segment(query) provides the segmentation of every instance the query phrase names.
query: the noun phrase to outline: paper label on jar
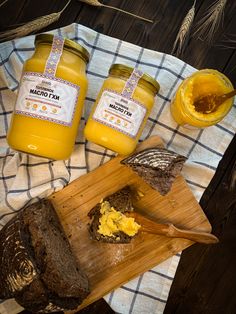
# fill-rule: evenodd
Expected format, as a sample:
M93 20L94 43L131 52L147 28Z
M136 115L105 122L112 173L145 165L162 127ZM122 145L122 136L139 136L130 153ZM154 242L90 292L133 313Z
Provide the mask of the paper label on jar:
M49 56L47 60L46 65L44 70L44 74L45 76L54 77L56 73L58 64L60 60L63 51L64 43L64 38L60 36L56 35L54 35L51 49Z
M31 72L25 72L22 78L15 108L15 113L53 122L67 126L71 126L79 94L79 86L61 79L53 77L49 78L46 76L39 73Z
M121 94L125 97L131 99L136 88L140 79L143 75L143 72L139 70L136 68L134 68L123 89Z
M129 99L116 92L108 90L104 90L98 103L95 111L93 115L93 119L116 130L125 134L135 139L145 117L147 110L142 104L132 99Z

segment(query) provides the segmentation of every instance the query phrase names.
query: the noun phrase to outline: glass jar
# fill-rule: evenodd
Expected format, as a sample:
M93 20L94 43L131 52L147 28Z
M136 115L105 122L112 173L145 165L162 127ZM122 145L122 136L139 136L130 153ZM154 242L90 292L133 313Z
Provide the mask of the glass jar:
M60 159L67 159L72 152L74 145L85 97L86 95L88 83L86 75L86 66L89 60L89 54L87 50L80 45L70 40L48 34L41 34L36 36L35 41L35 51L32 57L25 62L24 66L16 103L7 137L8 142L10 147L16 150L57 160Z
M154 100L155 96L158 92L160 87L157 81L150 76L141 72L137 69L125 65L115 64L110 67L108 78L105 80L90 114L84 132L86 139L118 153L122 155L128 155L134 151L147 119L154 104Z
M228 113L231 108L233 104L233 98L227 100L219 106L212 111L202 108L195 108L194 104L194 100L198 99L199 97L211 94L220 95L229 92L233 90L233 86L229 79L225 75L221 73L216 70L208 69L204 69L196 72L182 82L177 91L173 100L172 100L170 108L172 116L177 123L183 126L192 128L193 127L201 128L210 126L215 124L222 120L224 116Z

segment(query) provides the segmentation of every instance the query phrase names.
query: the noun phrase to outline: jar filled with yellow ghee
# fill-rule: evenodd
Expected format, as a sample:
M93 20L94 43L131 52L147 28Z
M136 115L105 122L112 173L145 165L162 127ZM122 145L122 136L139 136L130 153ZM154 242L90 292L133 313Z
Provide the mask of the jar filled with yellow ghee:
M109 77L105 80L90 114L84 132L86 139L92 142L100 145L122 155L127 155L131 153L135 150L138 141L154 103L155 96L158 92L160 87L157 81L147 74L142 73L139 69L120 64L114 64L109 68Z
M87 50L80 45L68 39L48 34L41 34L36 36L35 41L35 51L32 57L25 62L22 75L16 103L7 137L8 142L10 147L16 150L52 159L59 160L67 159L71 154L74 146L88 85L86 74L86 66L89 60L89 54Z
M210 69L204 69L196 72L182 82L177 91L174 98L171 103L170 108L173 117L176 122L181 125L188 128L196 127L199 128L207 127L215 124L222 120L230 110L233 104L233 98L226 100L224 103L209 110L209 106L202 106L198 108L194 105L194 101L204 96L211 95L221 95L229 92L233 90L233 86L229 79L223 74L216 70Z

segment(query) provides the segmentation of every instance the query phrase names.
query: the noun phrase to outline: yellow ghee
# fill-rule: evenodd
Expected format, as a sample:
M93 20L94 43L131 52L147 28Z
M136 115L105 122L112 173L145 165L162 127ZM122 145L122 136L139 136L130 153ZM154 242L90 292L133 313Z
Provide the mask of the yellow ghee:
M121 231L130 236L134 236L137 233L141 226L137 223L135 222L134 218L128 217L125 216L125 215L118 211L113 207L112 207L108 201L105 201L101 203L100 213L103 215L99 218L99 225L98 232L103 235L105 236L109 236L113 237L115 233L119 232Z
M154 99L160 88L156 80L146 74L140 72L136 73L134 69L125 65L115 64L110 67L108 78L104 82L89 116L84 132L85 137L90 141L109 149L122 155L128 155L134 151L154 103Z
M210 111L200 110L194 106L194 100L196 100L203 96L206 96L211 94L216 95L221 95L229 92L233 90L233 86L228 78L224 75L216 70L209 69L205 69L196 72L182 82L177 91L174 98L171 103L170 109L173 117L176 122L181 125L187 127L200 127L198 128L207 127L213 125L217 123L224 118L231 108L233 104L233 98L227 100L222 104L214 110Z
M88 83L86 75L86 65L89 60L89 54L85 48L70 40L47 34L36 35L35 44L35 51L32 57L25 62L16 104L12 117L10 127L7 136L7 140L10 147L16 150L57 160L68 158L72 152L74 145L86 93Z

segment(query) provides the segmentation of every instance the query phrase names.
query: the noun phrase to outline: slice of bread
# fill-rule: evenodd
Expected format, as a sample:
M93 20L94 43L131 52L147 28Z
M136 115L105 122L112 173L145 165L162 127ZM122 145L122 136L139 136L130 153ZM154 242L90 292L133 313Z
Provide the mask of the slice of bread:
M159 191L160 195L166 195L171 189L173 183L175 179L180 173L182 169L183 165L187 158L172 151L166 149L162 147L155 147L146 149L140 152L135 153L128 157L122 160L121 163L131 168L135 172L147 183L153 188Z
M101 202L94 207L89 211L88 215L92 221L89 227L89 231L92 239L102 242L109 243L129 243L133 237L128 235L121 231L115 233L113 237L105 236L98 232L99 227L100 223L99 220L102 215L100 212ZM109 202L111 206L115 208L118 211L123 212L121 213L133 211L132 200L132 191L128 185L120 190L111 195L110 195L102 200Z
M83 272L74 256L58 217L51 203L47 200L43 200L28 207L22 210L4 226L0 233L0 299L15 298L18 303L28 310L35 313L40 311L45 313L49 312L75 309L89 293L89 288L87 276Z

